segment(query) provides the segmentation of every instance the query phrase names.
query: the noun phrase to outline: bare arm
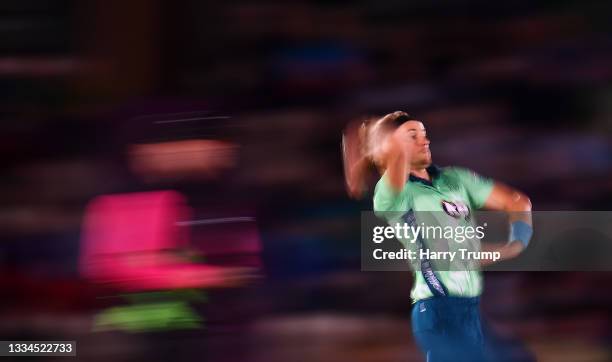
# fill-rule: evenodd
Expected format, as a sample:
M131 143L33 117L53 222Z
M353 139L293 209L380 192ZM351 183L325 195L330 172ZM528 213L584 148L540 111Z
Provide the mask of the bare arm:
M504 211L508 213L510 218L510 222L521 220L532 226L531 211L532 206L529 198L523 193L504 184L496 182L491 193L485 202L484 208L496 211Z
M383 158L386 168L387 180L392 188L397 192L401 192L407 181L408 175L410 172L410 159L409 148L405 145L406 140L402 141L397 133L395 133L388 137L388 138L382 152L384 152Z
M484 208L496 211L504 211L508 213L509 218L510 225L516 221L522 221L532 227L532 223L531 210L532 206L528 197L523 193L506 185L496 182L491 193L485 202ZM492 244L483 244L483 251L500 251L501 260L513 258L519 255L524 249L524 245L518 240L509 240L508 243Z
M365 190L365 178L369 166L375 162L381 172L385 172L387 180L394 191L400 192L406 183L409 172L410 148L412 139L408 139L397 132L389 132L374 125L367 129L363 124L350 123L343 133L343 158L346 184L349 194L355 198L360 198ZM364 147L365 142L369 144Z
M363 133L365 130L359 124L352 123L347 126L343 134L342 146L345 181L348 193L352 197L358 199L362 197L366 187L365 180L367 170L371 162L362 152Z

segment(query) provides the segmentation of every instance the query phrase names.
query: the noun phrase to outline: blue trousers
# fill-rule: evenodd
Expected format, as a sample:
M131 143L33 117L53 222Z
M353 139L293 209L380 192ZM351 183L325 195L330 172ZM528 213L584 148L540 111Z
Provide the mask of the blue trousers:
M435 297L418 301L414 304L412 314L412 328L414 336L419 346L426 355L428 362L453 361L469 361L473 362L486 361L484 350L484 343L479 308L479 298L443 297Z
M505 341L497 337L487 325L482 321L479 306L479 298L449 297L433 297L416 302L413 307L412 314L412 330L417 343L426 356L428 362L464 361L468 362L493 361L535 361L533 355L518 341Z

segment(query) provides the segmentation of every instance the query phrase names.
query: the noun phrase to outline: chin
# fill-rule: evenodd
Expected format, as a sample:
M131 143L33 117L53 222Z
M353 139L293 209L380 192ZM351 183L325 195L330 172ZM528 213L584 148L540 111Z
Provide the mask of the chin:
M417 168L426 168L430 166L431 166L432 162L431 158L429 158L427 159L420 160L417 162L412 164L412 167Z

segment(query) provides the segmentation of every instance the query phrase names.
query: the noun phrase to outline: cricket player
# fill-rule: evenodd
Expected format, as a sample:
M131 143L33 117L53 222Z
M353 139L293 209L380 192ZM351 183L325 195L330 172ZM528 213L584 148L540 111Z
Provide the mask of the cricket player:
M509 215L509 240L491 248L499 252L502 260L517 256L528 244L532 234L531 203L526 195L512 188L462 168L452 167L438 167L432 163L430 144L424 124L406 113L398 111L360 126L348 126L343 141L346 180L349 192L353 197L360 197L364 189L365 174L369 164L374 163L382 175L376 185L373 199L374 211L378 213L391 212L401 212L405 221L414 222L414 211L445 212L450 217L456 217L457 212L469 213L479 209L506 211ZM506 352L492 350L487 344L479 309L479 297L482 291L482 277L479 268L460 270L436 270L433 263L424 263L415 275L411 296L414 302L412 313L412 325L413 333L428 362L449 361L480 361L501 360L499 356L510 357Z

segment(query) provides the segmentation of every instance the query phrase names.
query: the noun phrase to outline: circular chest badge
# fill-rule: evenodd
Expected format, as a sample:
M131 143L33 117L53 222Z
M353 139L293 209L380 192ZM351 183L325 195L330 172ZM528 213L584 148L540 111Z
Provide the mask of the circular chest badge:
M462 217L467 219L469 217L470 213L469 207L464 203L460 201L456 201L452 202L443 200L441 202L442 207L447 214L452 217L457 219Z

